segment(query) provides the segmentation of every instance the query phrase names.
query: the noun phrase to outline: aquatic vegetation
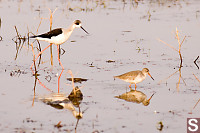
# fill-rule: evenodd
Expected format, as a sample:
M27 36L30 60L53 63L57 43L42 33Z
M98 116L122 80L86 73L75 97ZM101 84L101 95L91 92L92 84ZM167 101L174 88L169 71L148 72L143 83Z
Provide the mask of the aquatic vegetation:
M185 37L181 40L183 41L180 41L180 34L177 28L176 29L175 36L178 42L178 49L177 49L173 46L172 45L165 42L159 39L157 40L165 44L169 47L177 52L178 52L180 60L179 69L175 72L166 78L165 80L169 79L169 78L178 72L179 72L179 77L176 88L177 88L177 91L179 91L180 80L182 79L183 83L186 85L186 84L183 78L182 78L181 71L182 66L183 67L182 63L183 65L183 60L181 52L181 47L186 38L186 36L183 36ZM164 81L162 80L159 82L159 84Z

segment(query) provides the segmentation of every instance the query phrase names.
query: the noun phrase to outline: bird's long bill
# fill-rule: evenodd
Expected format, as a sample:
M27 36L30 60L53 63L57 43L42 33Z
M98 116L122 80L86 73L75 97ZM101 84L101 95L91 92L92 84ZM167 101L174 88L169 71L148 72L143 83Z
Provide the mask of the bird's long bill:
M154 79L150 74L150 73L147 74L150 76L154 81Z
M86 32L88 35L89 33L81 26L80 28Z
M153 95L148 99L149 102L155 93L151 94Z

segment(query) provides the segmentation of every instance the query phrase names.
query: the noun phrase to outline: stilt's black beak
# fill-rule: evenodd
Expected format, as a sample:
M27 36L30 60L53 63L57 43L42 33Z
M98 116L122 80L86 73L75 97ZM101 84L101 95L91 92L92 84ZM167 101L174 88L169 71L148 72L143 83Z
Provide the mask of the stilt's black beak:
M88 34L90 34L81 26L79 27L83 30Z

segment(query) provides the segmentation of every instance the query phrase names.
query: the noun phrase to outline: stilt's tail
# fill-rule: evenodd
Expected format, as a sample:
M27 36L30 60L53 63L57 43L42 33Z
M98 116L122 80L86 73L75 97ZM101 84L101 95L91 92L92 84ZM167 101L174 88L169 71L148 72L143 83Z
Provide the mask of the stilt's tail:
M39 36L37 36L31 36L28 38L35 38Z

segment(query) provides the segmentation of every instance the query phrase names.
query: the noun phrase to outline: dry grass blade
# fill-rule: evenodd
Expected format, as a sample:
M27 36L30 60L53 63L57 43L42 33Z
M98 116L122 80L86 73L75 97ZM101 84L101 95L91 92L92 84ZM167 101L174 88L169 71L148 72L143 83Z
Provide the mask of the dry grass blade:
M35 55L33 47L33 43L31 43L32 50L33 54L33 60L35 71L35 75L37 79L37 75L36 72L37 72L36 68L35 59Z
M179 32L176 26L176 36L179 46L179 50L180 52L181 44L180 43Z
M38 32L38 31L43 19L49 19L50 23L50 30L52 30L52 23L53 15L57 9L57 8L52 12L48 7L50 14L50 18L40 18L40 22L37 29L37 34ZM52 43L50 46L51 62L52 67L53 65L53 53L52 50L53 52L52 47Z
M52 29L52 23L53 15L57 9L57 7L52 13L51 9L48 8L50 13L50 19L49 17L50 25L50 32ZM53 53L52 46L51 44L50 48L51 60L50 58L51 62L52 67L53 65Z
M43 19L47 19L46 18L42 18L41 17L40 22L39 24L36 32L38 33L38 31Z
M193 74L195 78L196 78L199 83L200 83L200 80L195 76L197 75Z
M180 61L179 70L174 73L167 78L166 79L166 80L170 78L172 76L179 71L179 77L176 88L177 88L177 91L179 91L180 80L182 79L183 83L186 85L185 81L184 80L181 75L181 69L183 66L182 67L183 59L181 53L181 47L186 38L186 37L185 35L182 41L180 41L180 34L177 27L176 26L176 30L175 35L178 42L178 49L175 48L171 45L159 39L157 40L165 44L169 47L178 52L179 54ZM158 83L159 85L162 81L162 80Z
M80 90L83 86L78 88L78 89L75 88L74 81L74 76L71 70L68 70L67 74L68 72L71 76L72 85L74 94L74 96L76 96L76 92Z
M177 85L177 90L179 93L179 89L180 81L182 76L181 75L181 68L179 68L179 79Z
M175 74L180 70L178 70L163 80L161 80L157 83L160 84L165 81L166 81Z
M182 76L181 77L182 80L186 87L186 83Z
M178 52L178 50L169 44L159 39L156 39L159 41L165 44L174 50Z
M186 38L186 37L185 35L180 45L181 47L182 45Z
M73 74L71 70L68 70L68 72L71 76L72 81L72 85L74 93L75 97L76 95L76 93L74 83L74 78Z
M12 39L15 43L16 45L16 50L15 61L17 59L18 55L24 46L24 44L27 38L25 37L27 36L23 36L23 37L20 35L16 26L14 26L15 30L17 35Z
M35 98L35 91L34 89L34 94L32 102L32 108L34 106Z
M195 108L200 101L200 99L199 99L193 108L194 110Z

